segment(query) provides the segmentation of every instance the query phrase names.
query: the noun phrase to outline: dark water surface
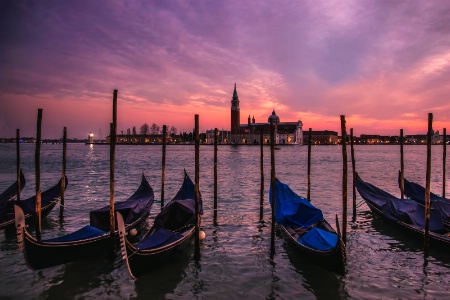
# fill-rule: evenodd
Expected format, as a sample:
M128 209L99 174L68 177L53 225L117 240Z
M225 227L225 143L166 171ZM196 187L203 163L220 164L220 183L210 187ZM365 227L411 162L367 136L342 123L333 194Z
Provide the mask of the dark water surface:
M37 271L28 270L14 238L8 238L0 231L0 298L23 299L47 298L54 299L288 299L450 299L450 253L442 249L432 249L428 264L424 266L421 240L412 239L374 219L365 203L359 206L356 223L351 222L352 205L351 176L349 171L347 258L346 275L340 276L318 268L303 260L277 236L275 261L269 260L270 242L270 207L268 203L268 190L270 179L270 149L265 147L265 193L264 222L259 222L259 201L260 185L259 146L220 146L218 153L218 226L213 225L213 146L200 146L200 188L204 203L202 225L207 237L201 245L201 261L197 264L193 259L193 245L173 262L137 280L131 279L121 258L117 256L115 260L101 259L79 262ZM72 231L89 223L89 211L109 203L109 146L69 144L67 170L69 185L66 192L65 220L61 225L59 221L59 205L43 222L43 238L55 237ZM342 215L342 154L340 146L319 146L312 149L311 199L313 204L322 209L326 218L334 225L334 214ZM144 172L155 191L156 199L160 200L161 182L161 146L117 146L116 151L116 163L115 200L120 201L132 194L140 182L140 174ZM399 146L355 146L357 169L363 179L381 187L398 196L397 177L400 164ZM307 196L307 146L287 146L276 152L276 173L278 178L288 184L300 195ZM167 202L173 197L181 184L184 167L194 179L194 146L167 146L165 193ZM55 184L61 175L62 145L43 144L41 152L42 191ZM405 151L405 178L425 184L426 146L406 146ZM0 144L0 192L15 180L16 165L14 144ZM21 197L26 198L34 195L34 145L24 144L21 148L21 163L27 182ZM432 180L431 190L439 194L442 190L442 147L433 146ZM160 203L155 203L151 213L153 217L160 209ZM349 168L351 172L350 150L348 146ZM362 200L358 193L357 202Z

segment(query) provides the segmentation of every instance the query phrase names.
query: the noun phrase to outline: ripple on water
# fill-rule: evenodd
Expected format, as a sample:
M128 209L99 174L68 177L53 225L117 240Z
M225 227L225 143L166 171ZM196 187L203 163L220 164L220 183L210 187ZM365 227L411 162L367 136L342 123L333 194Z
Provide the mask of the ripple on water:
M147 275L136 280L131 279L123 262L118 255L114 260L98 259L60 266L40 271L32 271L27 268L13 238L0 237L0 297L31 299L35 298L82 299L104 298L115 299L240 299L343 299L418 298L433 299L450 297L450 259L447 251L431 250L428 265L424 266L421 242L406 236L373 218L368 208L357 194L357 219L353 223L349 214L346 274L342 276L317 268L301 258L277 235L275 241L276 254L272 262L269 258L271 229L268 195L270 176L270 158L267 146L264 150L264 222L259 221L260 177L259 147L242 147L220 146L218 153L218 225L213 225L213 147L201 146L200 185L204 206L202 225L207 237L201 245L201 261L194 262L192 246L165 267L154 270ZM109 150L107 146L69 144L67 170L69 184L66 194L65 220L59 223L57 208L43 224L43 237L62 235L89 223L88 211L109 204ZM337 146L317 146L312 148L311 188L311 202L324 211L324 216L334 225L335 213L342 221L342 169L341 148ZM118 146L116 154L115 197L118 201L130 195L138 186L143 171L155 191L155 199L161 200L161 146ZM399 194L397 182L400 154L397 146L355 146L356 168L362 177L395 195ZM292 146L276 152L276 175L300 195L307 195L307 147ZM165 200L173 198L181 183L184 168L194 180L194 146L169 146L166 157ZM61 145L42 145L42 188L51 187L60 177ZM424 182L425 155L426 147L407 146L405 150L406 177L418 182ZM15 180L15 144L0 144L0 187L7 187ZM34 194L34 145L22 145L21 160L27 183L23 195L28 197ZM443 183L439 180L442 170L442 163L437 158L432 161L433 176L432 189L440 192ZM147 228L160 208L159 202L155 202ZM434 157L442 157L441 148L433 148ZM352 199L350 175L348 199ZM350 214L353 206L348 205Z

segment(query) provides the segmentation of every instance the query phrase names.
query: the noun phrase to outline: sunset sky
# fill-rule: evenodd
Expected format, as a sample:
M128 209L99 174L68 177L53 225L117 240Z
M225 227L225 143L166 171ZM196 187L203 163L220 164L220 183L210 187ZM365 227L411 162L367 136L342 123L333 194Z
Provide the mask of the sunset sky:
M192 131L195 113L200 115L200 131L216 128L229 130L231 99L235 82L240 100L241 123L246 123L249 114L259 122L266 122L273 108L282 122L303 120L304 129L340 131L340 115L345 115L348 128L354 128L355 135L366 134L398 135L401 127L408 134L426 133L428 112L434 113L434 130L450 127L450 0L420 1L319 0L271 1L245 1L222 0L188 1L50 0L44 1L0 0L0 137L13 137L18 127L22 136L36 136L37 108L43 108L42 138L60 138L66 125L69 138L86 138L89 132L106 137L112 117L112 97L114 88L118 90L118 132L144 123L174 126L180 131Z

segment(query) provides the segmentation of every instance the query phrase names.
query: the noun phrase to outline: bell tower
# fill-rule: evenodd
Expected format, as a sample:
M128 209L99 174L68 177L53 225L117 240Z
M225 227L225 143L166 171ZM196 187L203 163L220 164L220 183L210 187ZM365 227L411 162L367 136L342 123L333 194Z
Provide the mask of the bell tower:
M238 95L236 89L236 85L235 83L233 95L231 102L231 133L234 134L239 134L240 130L240 115L239 100Z

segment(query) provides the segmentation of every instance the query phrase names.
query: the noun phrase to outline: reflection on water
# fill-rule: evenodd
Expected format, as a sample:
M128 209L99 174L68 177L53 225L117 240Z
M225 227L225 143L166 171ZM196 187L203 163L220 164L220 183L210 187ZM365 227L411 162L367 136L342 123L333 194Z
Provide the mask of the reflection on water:
M192 259L193 253L192 248L190 248L186 251L182 252L180 256L168 263L169 267L164 267L153 270L144 276L139 278L134 281L135 293L137 293L130 298L135 299L149 299L149 297L156 299L161 299L165 297L165 295L171 294L175 295L177 294L176 290L177 286L186 276L187 269L197 269L196 264Z
M113 262L107 259L91 259L75 263L71 263L66 265L39 271L37 273L43 282L44 289L40 296L47 299L73 299L73 290L76 286L76 293L81 297L91 293L93 288L96 287L108 286L111 281L112 283L112 272L116 266Z
M319 299L347 299L349 295L343 286L343 282L340 276L332 272L319 268L315 265L304 259L287 244L289 243L284 243L283 245L286 254L295 271L302 276L302 286L307 290L313 293L314 296Z
M277 283L279 280L278 276L276 274L276 264L274 261L270 260L270 266L269 268L271 273L271 277L272 279L270 285L270 291L265 298L266 299L277 299L278 295L276 291L276 287Z
M342 277L314 266L303 260L278 236L275 241L276 254L272 262L269 258L271 221L268 194L270 175L270 160L269 147L264 148L264 166L265 186L264 221L259 221L260 177L259 147L245 146L240 147L220 146L218 153L218 221L213 223L213 146L200 146L200 187L204 203L202 229L207 235L201 246L201 259L198 263L193 260L193 247L188 248L179 258L137 280L131 279L121 258L79 262L35 272L28 269L14 239L0 235L0 297L29 299L40 298L91 298L105 297L111 299L243 299L309 299L450 298L450 260L447 251L432 249L430 258L425 266L420 241L405 237L379 220L374 219L365 203L358 207L356 220L349 224L347 240L347 273ZM109 204L109 147L102 145L68 144L67 173L69 184L65 196L65 221L60 224L57 207L43 223L43 238L62 235L89 223L89 211ZM116 150L115 179L115 200L120 201L132 194L139 184L142 171L155 191L155 198L160 199L161 179L161 146L118 146ZM312 148L311 199L314 205L322 209L326 219L334 220L336 212L341 219L342 154L340 146L317 146ZM399 146L355 146L356 168L362 177L395 195L399 195L397 176L400 163ZM300 195L307 194L307 147L291 146L276 152L276 172L278 177ZM166 157L165 197L168 202L177 192L185 169L194 178L194 146L174 146L168 145ZM62 145L43 144L42 149L42 187L52 186L61 175ZM418 182L424 182L426 146L407 146L405 150L406 178ZM9 186L15 179L15 144L0 144L0 188ZM27 181L22 197L34 195L34 145L21 145L21 165ZM432 190L442 191L442 147L433 147ZM159 208L156 202L147 225L148 229ZM348 200L352 199L350 175ZM357 194L357 203L362 200Z
M414 233L413 235L409 234L400 228L385 225L381 219L375 217L372 221L372 227L384 237L386 238L386 241L389 246L389 251L401 253L413 253L419 256L423 256L423 245L424 241L422 237L417 237ZM448 251L449 250L431 246L430 248L429 259L422 261L425 266L429 263L439 264L443 266L450 266L450 256L448 255Z

